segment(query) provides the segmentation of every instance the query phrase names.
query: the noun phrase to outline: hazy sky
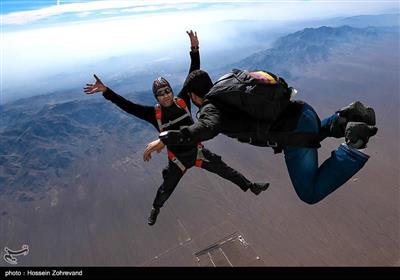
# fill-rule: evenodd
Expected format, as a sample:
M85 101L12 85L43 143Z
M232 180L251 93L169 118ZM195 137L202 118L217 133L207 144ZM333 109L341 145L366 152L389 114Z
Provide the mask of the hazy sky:
M226 31L218 28L218 22L230 20L264 20L285 21L365 14L374 14L399 9L399 1L248 1L104 1L21 1L1 0L1 75L2 89L11 87L15 84L19 84L26 79L38 77L44 73L57 72L111 57L130 53L147 54L163 53L178 46L188 46L185 30L192 29L201 31L201 42L216 44L227 36Z

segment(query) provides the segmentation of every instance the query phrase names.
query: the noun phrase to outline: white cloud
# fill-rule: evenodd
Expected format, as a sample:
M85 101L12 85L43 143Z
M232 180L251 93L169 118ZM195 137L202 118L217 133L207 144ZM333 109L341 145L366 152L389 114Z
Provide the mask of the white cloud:
M176 6L178 10L170 13L147 13L132 15L127 13L122 16L120 11L126 9L138 9L142 12L155 9L160 1L95 1L90 3L62 5L36 11L9 14L8 22L27 22L45 17L52 13L56 15L68 11L78 11L82 19L92 13L116 12L115 16L106 18L99 18L54 25L46 28L32 28L15 31L7 30L3 27L1 49L3 54L2 65L4 72L4 84L11 86L10 80L12 76L19 82L20 76L62 72L69 67L76 67L113 57L129 54L140 56L144 54L152 55L158 53L160 57L171 56L170 52L183 48L187 48L189 43L185 30L192 29L198 31L201 46L202 50L213 49L226 43L229 38L236 38L236 30L221 27L218 22L230 20L296 20L315 17L360 14L370 11L374 11L381 7L379 2L361 5L352 3L344 3L316 2L312 4L308 2L291 2L285 1L242 4L238 5L239 1L209 1L208 3L220 3L204 9L191 9L197 6L196 1L185 1L185 5ZM172 7L176 1L162 1L165 7ZM265 27L266 32L273 30L273 26L269 25ZM117 5L121 10L114 9Z
M224 7L230 4L247 4L248 6L261 4L278 5L283 5L293 7L298 7L306 5L310 5L314 6L323 5L326 7L331 6L340 9L340 5L348 7L359 7L361 2L365 6L370 6L374 4L379 5L379 3L388 3L394 5L399 2L395 0L381 1L361 0L345 1L338 0L334 1L330 0L282 0L278 1L266 0L254 1L244 0L207 0L203 1L195 0L169 0L164 1L150 0L139 0L135 1L119 0L106 0L102 1L95 1L80 3L59 4L44 8L34 10L14 12L8 14L2 15L2 25L21 25L34 22L51 17L61 15L67 13L75 13L81 16L87 13L96 11L103 15L107 14L118 13L118 9L122 12L155 12L167 8L175 8L178 10L184 10L195 9L200 4L220 4L213 8Z
M155 60L153 60L153 63L159 63L161 62L172 61L172 58L170 57L163 57L159 58Z
M98 11L121 8L133 7L143 5L147 5L148 1L91 1L93 2L77 3L61 4L39 9L26 11L16 12L10 13L3 16L2 20L4 25L19 24L24 24L29 23L53 16L60 15L66 13L78 13L94 11ZM153 4L161 4L161 1L157 1Z
M79 17L84 18L92 14L91 12L81 12L83 13L78 13L77 16Z
M107 0L105 1L94 1L82 3L75 3L61 4L34 10L14 12L8 14L2 15L2 21L4 25L11 25L15 24L19 25L23 24L30 23L50 17L60 15L67 13L77 13L98 11L104 14L107 10L118 9L125 9L125 11L143 12L152 11L156 11L165 7L176 7L177 9L194 8L196 5L189 6L190 3L213 3L236 2L243 2L241 1L225 1L221 0L205 1L194 0L172 1L149 1L141 0L137 1Z

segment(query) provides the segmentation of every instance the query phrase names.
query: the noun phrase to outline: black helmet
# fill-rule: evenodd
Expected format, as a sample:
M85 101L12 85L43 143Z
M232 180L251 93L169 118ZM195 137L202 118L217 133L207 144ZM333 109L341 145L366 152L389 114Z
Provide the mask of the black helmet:
M166 79L162 77L158 77L157 79L153 81L152 90L155 97L158 90L165 87L169 87L169 88L172 92L172 89L169 83Z

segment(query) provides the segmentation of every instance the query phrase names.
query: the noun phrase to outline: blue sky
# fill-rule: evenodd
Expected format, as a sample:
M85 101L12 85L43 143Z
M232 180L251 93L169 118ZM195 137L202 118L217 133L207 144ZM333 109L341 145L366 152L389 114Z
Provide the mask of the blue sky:
M217 47L235 36L235 31L223 29L219 23L226 21L257 20L267 20L272 23L266 29L274 29L273 22L285 22L365 14L376 14L388 11L399 11L399 1L334 1L330 0L286 1L243 1L237 0L227 1L217 0L151 1L147 0L127 1L120 0L86 1L51 1L47 0L31 1L21 1L1 0L1 73L2 89L11 88L16 84L20 84L21 76L36 79L50 73L54 74L109 58L128 54L137 55L138 59L148 55L153 57L159 55L158 59L169 59L165 54L187 46L186 30L193 29L199 31L202 45Z
M204 1L192 0L168 1L144 0L131 1L123 0L100 0L90 1L68 0L29 0L14 1L12 0L0 0L1 6L2 22L3 28L7 28L11 26L20 26L27 23L34 24L42 22L46 24L87 20L98 18L108 18L116 15L121 16L145 14L153 14L171 12L191 11L218 8L224 7L224 9L230 8L255 7L254 11L259 7L271 7L279 5L286 8L277 13L279 19L285 19L285 9L289 9L289 13L287 13L287 18L293 15L289 7L296 7L297 12L295 17L312 17L330 14L348 14L352 9L356 9L362 12L371 12L375 10L379 7L399 7L399 1L395 0L372 1L370 0L353 0L349 1L339 0L267 0L263 1L235 0L228 1L220 0L210 0Z
M4 14L12 12L31 10L49 7L59 4L64 5L64 4L79 3L86 3L95 2L92 0L1 0L2 9L1 13ZM373 2L366 0L354 0L350 1L342 0L331 0L326 2L334 2L338 3L343 2ZM314 0L302 0L304 1L299 0L298 2L323 2L323 0L316 1ZM244 1L247 2L267 2L269 1L258 0L260 1L255 0L251 1ZM172 1L175 2L188 2L183 0L179 1ZM139 1L123 1L126 2L141 2ZM281 1L280 2L296 2L294 1ZM222 1L225 2L234 2L232 1ZM397 2L395 1L385 1L388 2ZM99 1L106 1L104 0L96 0ZM276 3L280 0L275 0ZM235 2L241 2L240 0ZM151 2L150 0L146 2Z
M64 0L16 0L0 0L1 6L1 27L2 39L6 49L23 51L23 47L29 37L29 50L46 50L47 47L61 51L75 42L81 44L81 52L85 52L85 48L100 37L113 39L118 46L105 45L109 51L109 55L114 55L128 49L148 49L150 45L154 46L155 41L153 34L162 28L161 42L157 39L158 49L164 48L166 44L173 45L176 35L186 28L193 29L209 26L213 30L218 31L218 22L233 20L263 20L287 22L291 21L354 15L381 13L386 10L399 8L399 1L381 1L359 0L346 1L336 0L305 0L301 1L289 0L260 1L238 0L225 1L221 0L208 0L204 1L192 0L173 1L139 0L134 1L118 0L100 0L90 1ZM94 53L90 51L89 56ZM96 48L101 49L101 45Z
M171 13L175 12L201 10L223 5L227 7L234 5L239 6L248 5L239 1L222 1L218 0L210 1L195 1L191 0L179 1L146 1L142 0L136 1L117 0L77 1L73 0L67 1L49 1L1 1L2 5L1 15L2 15L3 28L7 29L13 27L15 31L18 26L22 26L28 23L34 27L39 27L50 24L99 19L104 19L116 17L149 14Z
M4 14L12 12L31 10L43 8L52 6L58 4L56 3L64 4L71 3L92 2L89 0L85 1L77 0L64 0L66 1L58 0L60 1L54 0L1 0L2 9L1 13Z

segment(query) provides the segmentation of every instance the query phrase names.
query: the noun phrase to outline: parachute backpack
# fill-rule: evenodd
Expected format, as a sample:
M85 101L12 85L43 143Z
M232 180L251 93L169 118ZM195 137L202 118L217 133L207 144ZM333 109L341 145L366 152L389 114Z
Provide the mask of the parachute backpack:
M278 119L280 115L285 109L289 103L291 96L295 94L296 90L288 86L284 79L266 71L252 71L252 72L233 69L231 73L226 74L217 80L210 91L206 94L205 98L228 108L241 111L246 113L253 118L272 123Z
M277 121L289 104L291 99L297 92L293 87L289 87L284 79L273 74L267 71L244 71L233 68L232 72L223 76L216 81L210 91L205 95L205 99L207 99L228 111L235 113L238 112L244 113L252 118L260 120L270 126ZM275 153L282 152L282 146L291 146L315 148L320 147L320 137L318 133L284 132L269 131L265 138L266 142L265 145L273 148ZM250 143L252 138L237 139L242 142Z

